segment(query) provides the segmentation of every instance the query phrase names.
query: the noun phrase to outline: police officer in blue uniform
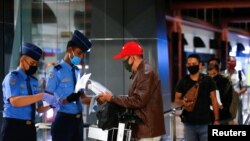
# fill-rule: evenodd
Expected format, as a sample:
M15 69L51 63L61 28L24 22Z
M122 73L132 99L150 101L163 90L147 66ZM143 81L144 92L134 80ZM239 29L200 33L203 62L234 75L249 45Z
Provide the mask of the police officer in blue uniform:
M41 58L42 54L42 50L34 44L28 43L24 43L22 46L22 50L18 68L14 71L11 72L6 75L2 83L3 99L4 103L3 120L1 131L1 136L0 141L36 141L36 131L34 123L35 117L36 107L38 112L44 112L50 108L49 106L43 107L41 99L47 102L53 106L58 106L58 102L56 98L50 94L39 92L38 84L38 80L32 75L36 73L37 67L37 61ZM35 102L39 102L38 107Z
M83 92L74 93L76 81L80 72L76 65L79 65L86 53L90 51L92 45L88 38L86 38L79 30L75 30L73 35L70 41L68 41L66 52L64 57L59 64L54 67L51 71L47 79L46 86L46 92L54 94L57 98L62 100L63 104L59 108L54 121L51 128L52 141L83 141L83 126L82 111L82 107L81 102L88 104L90 103L90 98L86 96Z

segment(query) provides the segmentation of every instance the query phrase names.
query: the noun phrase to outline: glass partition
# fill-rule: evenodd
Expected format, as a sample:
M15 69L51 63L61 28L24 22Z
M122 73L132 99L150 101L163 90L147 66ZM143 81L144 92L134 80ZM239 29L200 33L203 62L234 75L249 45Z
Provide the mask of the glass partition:
M42 91L46 85L45 80L48 70L60 61L64 56L66 48L67 43L70 39L75 29L79 30L85 34L85 30L84 29L85 25L84 21L85 13L85 0L27 0L23 1L19 0L14 1L15 9L15 27L14 40L11 58L10 59L10 71L17 68L15 67L18 65L21 48L21 44L25 42L30 42L35 44L42 48L44 52L43 56L39 63L39 69L36 75L39 81ZM55 115L55 111L49 110L48 112L36 115L36 123L51 123ZM42 130L38 130L38 140L50 140L50 133L47 128L39 128Z
M90 53L89 53L84 61L87 66L88 70L84 68L83 72L92 72L91 79L101 83L109 89L115 95L127 95L131 81L129 78L131 74L124 69L121 61L114 60L113 56L120 51L121 48L124 43L129 40L135 40L139 41L144 49L144 58L157 69L159 65L157 55L157 43L156 34L155 11L153 1L142 3L139 1L131 1L124 0L120 1L114 0L27 0L23 1L19 0L15 0L14 3L15 23L15 27L13 47L10 62L9 70L15 69L18 64L19 60L20 47L23 42L31 42L41 47L44 51L44 55L39 64L39 70L36 75L40 83L41 89L44 89L45 85L45 79L47 76L47 72L64 57L67 43L71 37L75 29L78 29L91 39L93 46ZM52 122L54 113L50 111L45 114L37 115L38 122ZM95 114L90 115L86 114L84 120L90 123L96 123L96 118ZM84 112L88 113L88 107L84 104L85 108ZM41 136L46 138L49 133ZM166 97L169 93L164 93ZM168 89L165 85L164 89ZM166 49L164 45L164 48L164 52Z

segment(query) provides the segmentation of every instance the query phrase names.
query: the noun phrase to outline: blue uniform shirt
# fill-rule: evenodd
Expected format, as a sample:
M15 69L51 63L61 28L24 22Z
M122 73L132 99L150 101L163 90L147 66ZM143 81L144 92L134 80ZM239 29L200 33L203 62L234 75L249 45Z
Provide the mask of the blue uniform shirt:
M72 75L72 66L63 60L60 63L51 70L47 79L46 86L46 91L54 94L57 98L61 99L65 99L68 96L73 93L75 88L74 81ZM77 102L73 102L64 104L60 106L59 111L60 112L62 112L72 114L76 114L80 112L82 112L82 107L79 99ZM80 72L79 69L76 69L75 74L77 79Z
M27 76L24 71L20 68L18 66L17 70L14 71L7 74L4 79L2 83L2 87L3 95L4 106L3 117L8 118L13 118L26 120L30 120L32 119L31 114L32 109L31 105L19 107L13 107L10 102L9 99L10 97L15 96L24 96L29 95L26 84L26 80ZM32 90L32 94L37 94L40 90L39 86L38 88L38 83L37 79L31 76L29 76L30 78L30 82Z

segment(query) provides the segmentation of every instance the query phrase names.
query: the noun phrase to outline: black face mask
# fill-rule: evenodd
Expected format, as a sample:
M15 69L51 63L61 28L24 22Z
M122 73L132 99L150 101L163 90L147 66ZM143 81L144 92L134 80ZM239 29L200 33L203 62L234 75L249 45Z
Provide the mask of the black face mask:
M219 79L219 75L217 75L213 77L213 80L217 81Z
M127 63L129 62L129 58L130 58L129 56L128 59L124 60L123 63L124 67L130 72L132 71L132 67L133 63L131 64Z
M27 70L24 72L28 75L32 75L35 74L38 68L37 66L30 66L28 70Z
M187 67L187 68L191 75L192 74L197 74L195 73L199 72L199 65L193 65L195 66L191 66Z

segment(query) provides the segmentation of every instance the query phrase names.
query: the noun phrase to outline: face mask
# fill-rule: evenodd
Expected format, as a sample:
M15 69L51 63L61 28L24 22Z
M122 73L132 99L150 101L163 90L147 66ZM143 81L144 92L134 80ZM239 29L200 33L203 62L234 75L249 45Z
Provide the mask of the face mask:
M217 75L213 77L213 80L217 81L219 79L219 75Z
M193 65L195 66L191 66L187 67L187 68L191 75L192 74L196 74L199 70L199 65Z
M28 75L32 75L35 74L38 68L37 66L30 66L28 70L27 70L24 72Z
M75 56L73 52L74 57L73 55L73 58L69 57L70 58L70 62L74 65L78 65L81 61L81 58L77 56Z
M129 64L129 59L131 57L127 57L129 58L125 60L123 62L124 67L130 72L132 71L132 67L133 63L131 64Z

